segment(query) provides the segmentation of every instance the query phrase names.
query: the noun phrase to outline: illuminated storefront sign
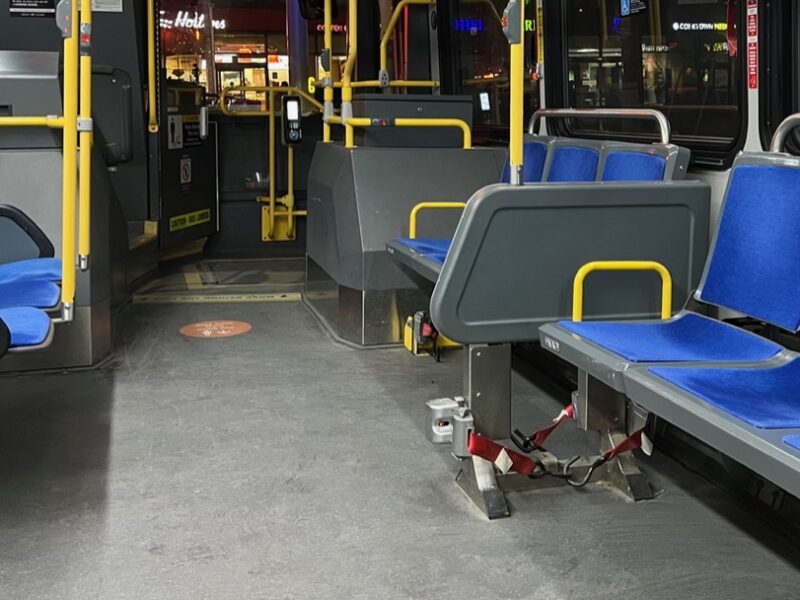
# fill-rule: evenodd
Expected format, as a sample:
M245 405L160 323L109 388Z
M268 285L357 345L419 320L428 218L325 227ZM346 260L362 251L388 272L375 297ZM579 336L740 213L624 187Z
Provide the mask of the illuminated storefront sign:
M180 10L177 14L174 19L170 19L163 10L160 17L160 24L162 29L181 28L203 30L206 26L206 14L200 14L195 11L192 13ZM228 27L225 19L218 20L214 19L212 23L213 30L224 30Z
M712 23L704 22L674 22L672 26L674 31L703 31L726 32L728 28L727 23L721 22Z
M347 30L347 26L342 24L331 24L331 31L334 33L345 33ZM316 31L322 33L324 32L324 24L316 24Z
M453 27L454 31L459 32L477 33L485 31L485 25L483 19L477 19L459 18L453 20Z

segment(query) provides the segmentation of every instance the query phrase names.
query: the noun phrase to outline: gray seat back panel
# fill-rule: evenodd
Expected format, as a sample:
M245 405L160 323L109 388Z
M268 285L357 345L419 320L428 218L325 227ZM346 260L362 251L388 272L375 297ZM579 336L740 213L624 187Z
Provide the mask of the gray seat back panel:
M446 336L463 343L515 342L537 339L540 324L570 317L572 306L572 284L575 273L585 263L596 260L656 260L666 265L674 279L673 306L681 306L698 283L707 251L710 189L705 183L684 181L655 183L557 184L521 186L488 186L475 194L466 208L431 301L431 314L438 329ZM599 273L587 279L585 314L587 318L644 318L657 315L660 302L660 279L652 273Z

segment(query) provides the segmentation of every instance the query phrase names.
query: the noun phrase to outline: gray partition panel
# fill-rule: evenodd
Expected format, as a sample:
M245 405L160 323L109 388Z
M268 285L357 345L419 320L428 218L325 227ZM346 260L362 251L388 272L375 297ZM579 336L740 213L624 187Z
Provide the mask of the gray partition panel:
M463 343L488 343L536 340L540 325L570 316L572 305L572 281L580 266L593 260L656 260L667 266L673 276L673 306L682 306L700 279L708 246L710 188L704 183L689 181L648 183L556 184L529 186L492 185L476 192L466 208L431 301L431 314L438 329L450 338ZM589 318L641 318L658 315L660 300L660 279L653 273L612 273L596 273L587 279L585 293L585 315Z
M308 184L308 254L337 284L358 290L386 290L417 287L386 251L386 242L408 235L409 214L415 205L424 201L465 201L479 188L499 180L505 153L503 148L478 148L470 150L451 148L406 148L368 147L349 149L334 143L318 143L312 164ZM419 237L450 237L460 217L461 210L427 211L420 215Z

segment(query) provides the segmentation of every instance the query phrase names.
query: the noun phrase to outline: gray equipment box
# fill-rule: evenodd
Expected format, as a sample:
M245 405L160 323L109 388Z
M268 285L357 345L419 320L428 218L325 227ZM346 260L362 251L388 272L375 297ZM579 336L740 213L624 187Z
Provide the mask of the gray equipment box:
M471 96L453 96L374 94L362 94L354 96L353 103L354 116L374 118L455 118L463 120L472 128L473 103ZM355 143L359 146L403 147L463 147L463 133L456 128L372 127L355 129Z

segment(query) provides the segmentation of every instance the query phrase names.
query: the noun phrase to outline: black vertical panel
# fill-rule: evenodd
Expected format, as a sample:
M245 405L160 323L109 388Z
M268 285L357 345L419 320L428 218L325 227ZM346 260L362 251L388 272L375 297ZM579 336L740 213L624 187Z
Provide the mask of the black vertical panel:
M547 108L558 108L567 107L568 93L567 86L567 52L564 4L566 0L543 2L545 66L545 97ZM563 126L561 120L550 120L547 123L548 130L552 133L554 128ZM558 133L563 135L563 131Z
M430 63L430 14L427 6L411 6L409 8L408 31L408 78L412 80L431 80ZM430 94L430 90L426 88L409 88L408 93ZM396 43L403 43L401 38Z
M380 14L378 0L360 0L358 4L358 54L356 68L356 80L377 80L379 68L380 26ZM360 92L373 91L368 89L359 89Z
M441 92L444 94L453 94L455 89L455 84L456 76L455 72L456 66L456 61L453 55L454 50L453 35L452 29L449 25L453 19L453 2L458 0L437 0L436 8L439 61Z

